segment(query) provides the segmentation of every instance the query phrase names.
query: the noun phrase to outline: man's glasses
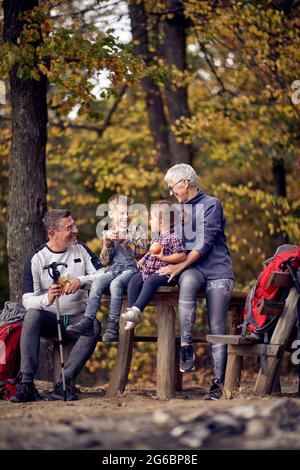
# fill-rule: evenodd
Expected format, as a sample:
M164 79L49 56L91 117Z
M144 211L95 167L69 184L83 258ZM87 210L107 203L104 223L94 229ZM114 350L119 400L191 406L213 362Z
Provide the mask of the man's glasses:
M178 181L173 185L172 186L168 186L168 189L170 193L174 192L173 190L175 186L182 182L183 181L187 179L184 178ZM188 179L187 181L189 181Z
M69 227L61 228L56 228L57 231L63 231L70 232L76 228L77 228L77 223L72 223L74 224L67 226Z

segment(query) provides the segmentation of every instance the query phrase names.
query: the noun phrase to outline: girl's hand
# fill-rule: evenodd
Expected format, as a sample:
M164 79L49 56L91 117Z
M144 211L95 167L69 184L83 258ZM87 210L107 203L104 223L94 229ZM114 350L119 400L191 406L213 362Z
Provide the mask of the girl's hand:
M153 257L159 259L161 261L163 261L165 257L163 253L163 248L160 253L156 254L152 254Z

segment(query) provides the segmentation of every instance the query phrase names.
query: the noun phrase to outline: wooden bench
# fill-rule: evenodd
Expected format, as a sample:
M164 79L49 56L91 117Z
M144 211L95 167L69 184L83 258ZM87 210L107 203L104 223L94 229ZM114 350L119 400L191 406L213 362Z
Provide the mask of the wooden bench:
M206 335L207 342L228 344L228 357L224 388L226 393L230 395L233 390L240 385L242 366L244 356L264 356L264 363L260 368L254 390L255 395L261 396L275 392L280 392L279 368L284 352L291 340L291 336L296 323L297 304L299 295L293 286L285 302L272 304L267 302L262 303L260 313L266 315L280 315L275 328L268 344L267 345L255 342L250 336L232 335ZM269 285L284 287L292 287L292 280L289 273L273 272L269 280Z
M157 398L162 400L169 399L175 396L175 391L181 388L181 374L179 371L179 358L180 338L176 338L175 329L176 309L178 305L179 292L179 288L175 287L160 287L154 297L151 305L155 306L155 319L157 322L157 337L148 338L152 341L157 341L156 394ZM133 330L129 331L125 331L123 322L121 320L119 342L115 365L113 369L107 395L112 396L124 392L128 379L130 368L134 343L140 341L146 341L145 337L134 336ZM241 292L235 292L231 299L229 307L232 313L230 331L232 333L236 333L240 323L245 302L246 294ZM206 298L204 292L199 292L197 298L200 299ZM206 342L204 338L195 338L193 342Z

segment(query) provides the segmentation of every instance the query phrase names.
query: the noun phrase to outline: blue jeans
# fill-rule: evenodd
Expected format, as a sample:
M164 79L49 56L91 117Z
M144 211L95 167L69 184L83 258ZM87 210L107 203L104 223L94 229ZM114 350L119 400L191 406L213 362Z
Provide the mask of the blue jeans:
M210 334L218 335L222 335L226 334L226 322L229 302L232 294L233 283L233 279L226 279L206 280L200 271L192 267L183 271L179 278L180 293L179 296L179 312L181 339L181 343L191 343L192 339L192 332L195 319L195 315L197 303L197 293L204 288L207 304L208 322ZM212 355L214 367L214 377L220 384L224 382L227 357L227 345L223 344L212 344Z
M93 281L84 315L84 316L93 320L95 318L101 302L101 298L104 292L110 289L111 297L110 307L108 315L108 319L114 321L119 321L124 294L128 286L131 277L138 272L137 268L132 267L127 269L113 268L110 271L102 273Z

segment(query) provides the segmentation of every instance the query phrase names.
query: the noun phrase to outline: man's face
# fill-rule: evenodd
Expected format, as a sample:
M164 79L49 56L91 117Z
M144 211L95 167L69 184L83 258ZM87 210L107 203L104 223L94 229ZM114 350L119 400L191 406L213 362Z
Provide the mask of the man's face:
M49 238L59 245L66 248L77 243L77 238L78 230L75 222L71 216L69 216L59 220L57 223L57 228L51 229L49 232Z
M118 231L123 232L121 231L126 231L130 223L132 218L131 215L131 206L130 206L126 204L116 204L114 205L113 205L110 211L110 215L113 221L113 225L115 230Z

